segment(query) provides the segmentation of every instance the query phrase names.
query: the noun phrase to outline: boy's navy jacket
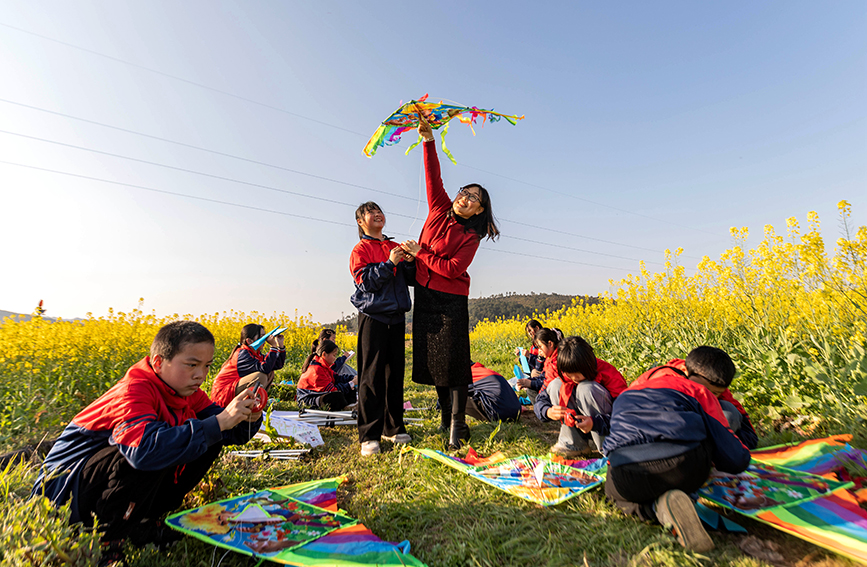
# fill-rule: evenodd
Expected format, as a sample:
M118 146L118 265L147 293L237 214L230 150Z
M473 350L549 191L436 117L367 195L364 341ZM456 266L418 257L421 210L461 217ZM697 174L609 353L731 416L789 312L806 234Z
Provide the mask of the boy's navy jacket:
M33 491L33 495L42 494L60 506L72 495L71 522L81 521L77 507L78 480L87 460L102 449L114 444L134 469L154 471L183 466L199 457L216 443L244 444L260 429L261 419L255 423L243 422L231 430L221 431L216 416L224 409L213 402L203 390L183 398L156 374L147 357L131 367L120 381L74 417L47 455Z
M741 441L748 449L752 450L756 448L758 444L758 438L748 414L745 409L733 396L727 387L718 398L721 401L725 401L731 403L741 415L741 426L735 433ZM673 367L682 372L685 377L686 373L686 367L684 359L672 359L663 366ZM651 372L655 369L651 369Z
M473 382L469 387L469 394L477 405L490 420L494 422L498 421L515 420L521 415L521 405L516 394L504 377L478 363L474 363L471 368Z
M729 428L717 398L705 387L684 377L677 368L659 367L645 373L637 379L614 402L610 425L610 432L603 445L603 451L612 466L669 458L686 452L696 447L707 438L713 446L712 461L719 471L735 474L746 469L750 461L750 452Z
M257 372L268 374L273 371L284 367L286 356L285 349L271 348L266 357L247 345L240 345L223 365L215 379L209 395L215 404L225 407L234 399L237 385L241 378L250 374Z
M398 247L397 243L387 238L381 241L365 234L352 251L350 259L350 269L355 282L356 290L351 297L352 304L362 313L385 324L397 324L404 321L406 312L411 308L411 300L408 285L413 283L416 269L415 262L400 261L397 266L389 260L389 253L393 248Z

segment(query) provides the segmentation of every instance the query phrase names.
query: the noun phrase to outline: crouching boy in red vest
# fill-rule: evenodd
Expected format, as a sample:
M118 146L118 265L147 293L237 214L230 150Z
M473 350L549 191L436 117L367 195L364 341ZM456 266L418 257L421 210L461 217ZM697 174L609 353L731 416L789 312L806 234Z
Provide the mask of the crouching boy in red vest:
M165 543L170 532L157 520L164 514L180 506L186 493L193 489L204 476L225 445L244 444L259 430L261 419L253 423L246 421L255 402L248 390L241 392L224 409L212 402L200 388L213 361L215 345L213 335L200 323L178 320L159 329L150 349L150 355L132 366L121 380L72 419L47 456L34 488L34 495L43 494L59 506L71 498L71 521L92 525L95 514L104 530L104 563L113 555L122 560L122 542L128 537L133 544Z
M675 368L665 366L652 369L639 377L614 401L609 434L603 443L603 453L610 459L605 488L606 495L623 511L673 528L681 545L694 551L703 552L713 548L713 542L703 528L688 494L696 491L708 480L712 467L730 474L742 473L750 463L750 452L729 428L718 399L708 388L707 384L726 389L735 375L735 366L728 354L716 347L702 346L691 351L685 361L686 374Z

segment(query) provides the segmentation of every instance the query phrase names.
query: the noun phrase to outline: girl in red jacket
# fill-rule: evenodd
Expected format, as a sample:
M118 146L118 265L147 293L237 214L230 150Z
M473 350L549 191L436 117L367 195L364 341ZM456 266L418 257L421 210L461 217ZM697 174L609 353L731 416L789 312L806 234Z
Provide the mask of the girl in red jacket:
M337 385L332 367L341 352L337 344L329 340L323 340L318 345L316 354L306 370L302 374L299 380L296 392L296 401L301 405L335 411L340 411L355 400L356 381Z
M286 356L283 334L270 337L265 340L271 347L266 356L262 354L261 349L253 349L251 344L257 340L266 332L264 326L253 323L242 327L240 340L214 380L210 393L211 400L224 408L244 389L255 388L254 383L258 382L267 392L273 382L275 371L284 367ZM254 413L253 420L259 419L259 413Z
M460 188L453 199L448 196L443 185L431 126L421 117L418 131L425 141L423 145L429 212L418 242L410 241L403 244L404 249L416 258L415 305L413 323L413 366L412 381L436 386L442 412L442 427L450 430L449 447L459 449L462 441L469 439L470 432L465 420L468 387L472 382L469 337L468 299L470 278L467 272L483 237L495 239L499 234L491 209L491 201L487 191L480 184L470 184Z
M353 249L350 258L350 268L356 288L350 300L358 310L358 374L359 392L358 431L362 457L380 453L380 440L384 438L394 443L407 444L412 440L405 428L403 417L403 401L405 362L405 313L412 307L408 286L413 280L416 269L414 260L395 242L383 235L385 217L380 207L372 201L359 205L355 215L359 233L359 241Z

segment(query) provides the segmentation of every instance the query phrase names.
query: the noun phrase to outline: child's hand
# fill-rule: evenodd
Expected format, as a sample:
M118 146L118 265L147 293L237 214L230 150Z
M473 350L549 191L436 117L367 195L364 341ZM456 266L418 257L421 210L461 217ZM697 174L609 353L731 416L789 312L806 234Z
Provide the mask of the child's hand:
M592 418L588 416L584 416L576 415L574 419L575 419L575 427L582 431L584 433L588 433L592 430L593 424Z
M277 348L278 344L278 339L274 336L272 335L266 339L266 342L272 347Z
M404 259L404 252L402 248L398 246L392 249L389 254L389 259L393 264L397 265L400 261Z
M246 388L235 397L221 413L216 416L222 432L234 427L240 423L247 420L252 414L251 408L256 404L256 400L251 392Z
M357 386L358 384L358 376L356 375L350 382L353 386Z
M280 334L276 336L276 339L278 348L283 348L284 344L284 334Z
M517 385L522 388L528 388L531 384L531 380L529 379L523 378L517 380Z
M400 247L407 253L414 257L416 256L421 249L421 245L414 240L407 240L400 244Z
M547 416L550 420L555 421L560 421L566 414L566 408L562 406L556 405L547 410Z
M541 376L543 372L536 369L532 369L531 372L531 377L533 378L537 378Z

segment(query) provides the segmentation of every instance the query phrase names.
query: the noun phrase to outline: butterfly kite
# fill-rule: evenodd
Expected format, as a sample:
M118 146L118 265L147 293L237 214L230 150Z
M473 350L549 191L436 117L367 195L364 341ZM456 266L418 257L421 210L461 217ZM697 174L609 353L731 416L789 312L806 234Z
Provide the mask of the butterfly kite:
M419 99L403 104L385 120L381 124L367 143L363 151L366 156L372 157L379 147L397 144L404 133L419 126L419 115L423 116L434 130L442 128L441 134L442 146L443 151L453 163L457 163L445 144L445 136L448 131L448 124L451 119L457 117L460 122L469 125L475 136L474 124L481 118L483 126L485 121L496 122L502 118L515 125L518 120L522 120L525 116L507 115L489 110L443 103L427 102L428 94ZM407 149L407 154L423 140L419 136L419 140Z

